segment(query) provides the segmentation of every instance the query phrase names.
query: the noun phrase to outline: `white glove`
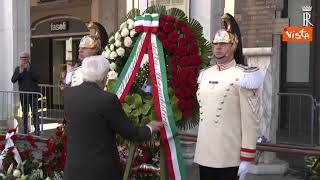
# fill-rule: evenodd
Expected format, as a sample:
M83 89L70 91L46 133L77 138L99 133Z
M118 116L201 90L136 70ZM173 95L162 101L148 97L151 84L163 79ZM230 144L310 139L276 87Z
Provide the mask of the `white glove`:
M248 171L249 167L249 165L252 163L248 161L241 161L240 166L239 164L239 168L237 174L240 178L238 179L241 180L245 180L245 177Z
M72 76L73 72L67 72L65 79L65 84L69 85L70 83L71 85L72 80Z

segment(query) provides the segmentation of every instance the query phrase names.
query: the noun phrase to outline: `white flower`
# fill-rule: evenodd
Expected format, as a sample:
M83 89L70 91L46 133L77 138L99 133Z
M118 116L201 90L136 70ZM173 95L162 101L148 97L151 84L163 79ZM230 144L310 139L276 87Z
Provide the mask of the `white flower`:
M106 47L105 45L105 50L109 50L108 44Z
M128 25L128 29L130 30L134 29L134 23Z
M134 21L130 19L127 20L128 26L129 31L130 30L134 28Z
M50 179L52 178L48 177L44 180L52 180Z
M132 29L130 32L130 37L134 37L134 36L136 33L135 29Z
M132 45L132 41L130 37L125 37L124 42L124 46L126 47L130 47Z
M123 22L120 26L120 29L127 28L127 22Z
M109 43L113 43L115 39L115 37L113 36L111 36L108 41Z
M110 55L110 59L114 59L119 55L114 51L112 51Z
M110 47L110 51L114 51L114 44L111 44Z
M21 171L17 169L16 168L13 172L13 176L16 177L20 177L21 175Z
M110 65L110 70L113 71L115 70L117 66L116 65L113 61Z
M108 77L109 81L111 79L117 79L118 75L118 73L114 71L109 71L108 73Z
M134 24L134 21L131 19L129 19L125 22L127 22L127 24Z
M115 40L121 40L121 36L119 32L116 32L115 36Z
M103 52L104 55L106 59L109 59L110 57L111 52L108 48L107 50Z
M117 47L120 47L122 43L120 42L122 41L116 40L117 41L113 44Z
M116 50L117 54L122 57L124 56L125 50L124 48L120 47L117 49Z
M122 37L125 37L129 35L129 30L127 28L123 28L125 29L122 29L121 34Z

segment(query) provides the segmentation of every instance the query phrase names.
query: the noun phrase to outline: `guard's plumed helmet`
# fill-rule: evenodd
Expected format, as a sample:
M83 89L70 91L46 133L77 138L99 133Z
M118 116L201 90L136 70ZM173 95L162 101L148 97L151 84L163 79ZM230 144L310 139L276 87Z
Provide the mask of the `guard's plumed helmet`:
M101 49L101 44L99 39L98 38L98 37L92 35L89 35L85 36L82 38L80 42L79 47L88 48Z
M100 23L96 22L89 22L87 25L88 28L90 32L90 35L84 36L81 40L79 46L80 47L90 48L94 48L100 51L106 44L108 39L108 35L105 29Z
M235 51L237 47L238 43L238 39L237 36L231 33L224 29L220 29L215 35L213 42L213 44L220 43L232 43L232 47L233 51Z
M219 30L215 35L214 39L213 40L213 44L218 43L232 43L232 49L234 53L234 57L237 63L240 64L244 64L244 59L242 51L242 46L241 35L239 27L236 21L233 16L227 13L221 17L221 18L224 28Z

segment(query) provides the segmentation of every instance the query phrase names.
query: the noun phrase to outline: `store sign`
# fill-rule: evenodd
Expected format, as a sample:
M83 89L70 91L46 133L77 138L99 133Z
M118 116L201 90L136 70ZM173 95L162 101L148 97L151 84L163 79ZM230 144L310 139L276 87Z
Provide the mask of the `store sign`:
M50 25L50 30L51 32L60 31L64 31L68 30L68 22L66 21L62 21L64 22L51 22Z

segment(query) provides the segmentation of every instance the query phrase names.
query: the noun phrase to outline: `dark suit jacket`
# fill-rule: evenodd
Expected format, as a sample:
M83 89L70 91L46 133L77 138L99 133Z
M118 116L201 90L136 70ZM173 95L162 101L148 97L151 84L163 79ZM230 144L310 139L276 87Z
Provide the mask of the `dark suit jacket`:
M132 141L144 141L151 138L151 131L147 126L141 127L137 127L130 124L126 115L116 95L103 91L96 83L84 82L81 85L65 89L64 98L65 111L67 118L67 136L68 140L67 147L67 158L65 167L64 180L99 180L103 179L108 180L119 180L123 178L120 175L119 155L116 145L116 134L119 134L123 137Z
M17 67L16 68L13 75L11 79L12 83L15 83L17 80L19 85L19 90L22 91L35 92L39 92L40 90L39 85L38 87L38 82L40 78L40 77L39 73L34 65L30 64L30 68L29 71L24 70L21 74L19 71L19 66Z

